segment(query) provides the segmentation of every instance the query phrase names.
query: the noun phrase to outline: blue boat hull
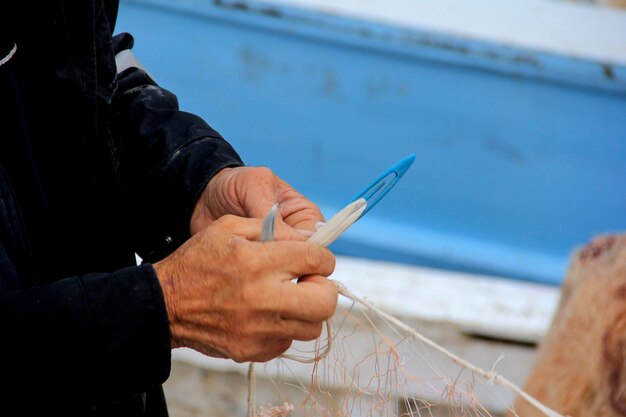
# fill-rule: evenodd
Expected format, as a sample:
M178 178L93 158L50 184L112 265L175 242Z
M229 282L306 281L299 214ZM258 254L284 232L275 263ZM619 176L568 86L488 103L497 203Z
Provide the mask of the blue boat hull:
M136 38L135 53L159 83L177 94L182 109L199 114L231 142L248 165L267 165L318 204L329 218L378 173L408 154L416 153L415 164L384 200L333 244L335 253L524 279L553 284L561 283L571 251L597 235L626 229L626 195L621 184L626 176L626 67L515 48L509 46L334 16L286 7L272 7L253 1L239 1L123 0L117 30L131 32Z

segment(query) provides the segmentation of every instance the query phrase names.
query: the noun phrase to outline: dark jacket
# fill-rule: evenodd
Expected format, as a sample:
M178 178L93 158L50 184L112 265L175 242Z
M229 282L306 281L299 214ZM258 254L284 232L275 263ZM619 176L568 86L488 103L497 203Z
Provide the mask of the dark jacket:
M233 148L199 117L179 110L175 95L157 86L144 71L132 67L117 75L114 56L119 50L132 47L133 39L128 33L112 37L118 7L117 0L52 0L35 3L21 2L0 6L0 60L17 45L13 57L0 66L0 336L0 402L3 410L17 410L15 415L167 415L161 388L170 371L170 334L162 292L150 262L163 258L188 237L190 213L204 185L220 168L243 164ZM136 267L135 252L147 262Z

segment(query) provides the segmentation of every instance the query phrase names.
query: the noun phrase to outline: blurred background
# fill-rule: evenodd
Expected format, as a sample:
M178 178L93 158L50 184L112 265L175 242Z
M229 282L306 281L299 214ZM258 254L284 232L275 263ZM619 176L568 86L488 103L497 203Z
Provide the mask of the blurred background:
M446 1L402 0L334 1L126 0L122 4L117 30L135 34L135 53L159 83L179 95L181 108L199 114L232 143L248 165L267 165L321 206L328 218L383 170L408 154L417 153L416 162L398 186L371 212L333 246L337 253L559 284L571 250L599 234L625 229L626 195L621 184L626 175L626 27L623 9L549 1Z
M445 297L458 297L459 313L442 312L448 322L457 323L461 334L506 335L507 341L522 341L515 379L522 383L532 360L534 346L548 324L572 252L595 236L626 230L626 52L626 11L624 1L494 0L122 0L117 30L135 35L135 53L157 82L178 95L181 108L200 115L235 146L246 164L268 166L319 205L328 219L383 170L409 154L416 153L414 165L383 201L331 246L335 253L352 261L361 259L391 281L398 271L448 271L451 278L490 280L508 287L503 293L483 286L481 291L494 294L512 321L494 327L492 309L471 305L471 290L455 295L454 287L443 287ZM526 297L518 311L533 311L536 327L528 331L512 304ZM186 369L206 384L209 366L199 372L197 363ZM186 390L172 385L171 392L184 402ZM188 416L205 406L180 406ZM402 313L423 322L425 312ZM392 302L405 291L400 288L387 302ZM351 275L338 261L339 274ZM466 320L475 312L471 327ZM376 283L367 288L376 293Z

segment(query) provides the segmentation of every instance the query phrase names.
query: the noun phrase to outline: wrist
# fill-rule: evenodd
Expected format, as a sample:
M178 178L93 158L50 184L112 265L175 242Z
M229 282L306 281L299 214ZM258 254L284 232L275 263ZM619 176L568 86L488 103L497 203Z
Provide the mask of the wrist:
M193 235L207 226L220 217L218 209L214 210L210 210L212 206L216 205L220 198L219 185L224 183L224 177L235 168L231 167L225 167L220 170L208 181L197 200L194 207L190 220L190 229L191 235Z
M170 331L172 348L182 347L176 335L176 328L178 321L176 303L176 295L178 286L176 274L172 271L173 270L167 259L157 262L152 265L162 290L164 300L167 314Z

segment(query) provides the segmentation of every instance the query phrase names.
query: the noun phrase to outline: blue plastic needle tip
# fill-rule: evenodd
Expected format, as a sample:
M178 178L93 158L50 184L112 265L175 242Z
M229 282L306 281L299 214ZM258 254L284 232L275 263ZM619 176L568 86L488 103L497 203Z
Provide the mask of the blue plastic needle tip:
M397 173L398 177L402 177L412 164L416 158L416 154L412 154L399 161L392 169Z
M375 205L381 200L406 172L412 164L416 157L415 154L411 154L383 172L367 187L360 193L355 196L351 201L354 201L360 198L364 198L367 202L367 209L362 213L361 217L367 213Z

